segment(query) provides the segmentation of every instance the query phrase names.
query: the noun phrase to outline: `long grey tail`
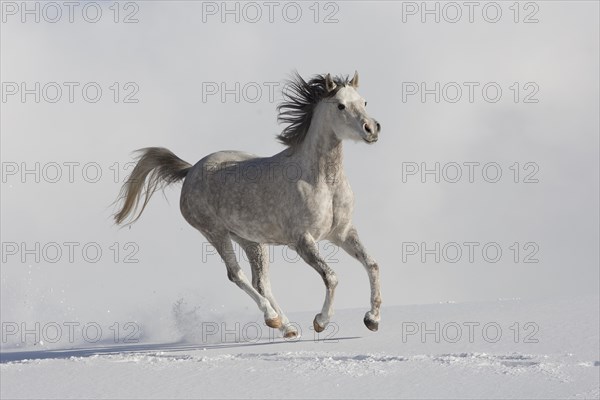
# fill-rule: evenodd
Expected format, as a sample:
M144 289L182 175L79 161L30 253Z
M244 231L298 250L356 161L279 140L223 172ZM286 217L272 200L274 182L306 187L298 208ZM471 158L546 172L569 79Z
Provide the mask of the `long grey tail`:
M131 175L121 188L120 193L116 201L117 203L122 202L121 210L114 214L114 219L117 224L122 224L130 216L137 212L137 215L128 224L134 223L141 215L154 192L159 189L163 189L170 184L177 182L185 178L192 165L182 160L166 148L153 147L136 150L142 155L138 155L138 161ZM142 197L145 197L138 213L137 211Z

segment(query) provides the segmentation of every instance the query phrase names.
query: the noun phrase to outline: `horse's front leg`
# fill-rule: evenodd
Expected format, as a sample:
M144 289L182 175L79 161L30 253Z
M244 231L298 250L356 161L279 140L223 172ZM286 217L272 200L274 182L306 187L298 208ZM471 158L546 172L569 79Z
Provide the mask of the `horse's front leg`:
M377 332L380 319L380 309L381 301L379 268L377 262L369 256L359 239L356 229L352 227L345 238L336 243L341 247L350 255L360 261L367 271L369 277L371 293L371 310L365 314L364 323L369 330Z
M313 323L314 329L318 332L322 332L329 322L333 314L333 302L335 291L337 284L337 278L335 273L325 262L319 254L318 249L313 237L307 233L299 239L294 247L296 251L303 259L307 263L319 273L323 280L326 287L326 294L321 313L316 315Z

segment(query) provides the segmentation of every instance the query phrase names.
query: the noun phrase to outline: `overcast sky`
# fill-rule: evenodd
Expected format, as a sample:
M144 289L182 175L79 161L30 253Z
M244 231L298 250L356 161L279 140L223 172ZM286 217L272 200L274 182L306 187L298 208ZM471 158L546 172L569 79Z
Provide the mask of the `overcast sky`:
M380 2L278 3L274 5L227 3L231 13L224 13L221 3L147 1L127 3L79 3L72 10L73 23L69 23L69 9L38 6L40 22L21 9L21 2L2 2L1 51L2 262L1 277L2 320L135 318L139 320L168 318L172 305L181 297L192 304L258 313L249 297L227 280L225 268L203 237L185 222L178 208L180 184L153 198L139 222L130 229L117 229L110 220L111 206L127 173L133 149L163 145L191 164L217 150L234 149L267 156L282 150L273 137L283 129L275 120L282 82L296 69L305 78L317 73L360 74L360 94L368 100L368 112L383 125L378 144L346 143L344 164L356 197L354 220L365 245L380 264L384 305L597 293L599 289L598 220L599 83L598 2L545 1L514 4L482 2L472 9L428 2L440 15L423 13L420 2ZM324 296L322 280L290 250L272 248L272 286L284 310L319 310ZM336 308L369 307L368 279L360 264L323 243L323 253L339 276ZM434 172L422 175L423 169L439 170L439 184Z

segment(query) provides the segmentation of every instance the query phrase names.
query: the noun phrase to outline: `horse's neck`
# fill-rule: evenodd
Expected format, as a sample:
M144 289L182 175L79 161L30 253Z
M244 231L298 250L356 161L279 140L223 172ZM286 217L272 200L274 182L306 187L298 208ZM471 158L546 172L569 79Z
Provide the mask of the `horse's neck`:
M340 180L332 178L343 177L343 148L342 143L335 135L331 127L326 124L319 123L318 121L313 121L303 142L298 147L295 153L302 166L315 178L325 178L320 181L333 182Z

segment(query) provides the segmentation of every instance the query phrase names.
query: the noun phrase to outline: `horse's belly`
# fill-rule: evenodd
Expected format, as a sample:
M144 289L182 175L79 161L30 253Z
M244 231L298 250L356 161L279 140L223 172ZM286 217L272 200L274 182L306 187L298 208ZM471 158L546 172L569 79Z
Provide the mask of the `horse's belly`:
M259 243L280 244L286 244L287 242L285 233L277 222L270 220L267 215L262 215L264 218L259 215L246 216L238 214L234 215L223 216L221 219L229 231L247 240Z

